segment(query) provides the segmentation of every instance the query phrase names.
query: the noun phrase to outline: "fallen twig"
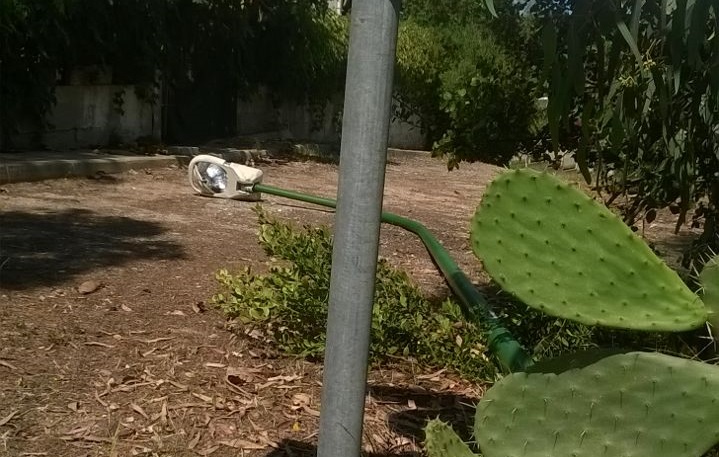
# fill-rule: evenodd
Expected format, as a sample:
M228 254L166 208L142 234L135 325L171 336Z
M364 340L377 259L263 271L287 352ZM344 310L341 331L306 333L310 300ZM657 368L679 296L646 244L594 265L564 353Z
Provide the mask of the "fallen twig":
M82 343L87 346L98 346L108 348L113 348L116 346L100 342L94 341L89 341L89 342Z
M15 371L18 371L18 368L10 363L3 360L0 360L0 365Z
M13 417L15 417L19 411L20 410L16 410L14 411L13 411L8 415L1 419L0 420L0 426L4 426L5 425L13 419Z

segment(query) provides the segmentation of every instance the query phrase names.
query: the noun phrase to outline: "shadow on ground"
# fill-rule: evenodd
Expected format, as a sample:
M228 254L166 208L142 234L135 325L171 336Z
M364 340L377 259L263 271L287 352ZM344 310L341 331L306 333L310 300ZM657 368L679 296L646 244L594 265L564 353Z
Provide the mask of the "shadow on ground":
M0 289L20 290L38 286L51 286L67 280L79 274L103 267L120 265L133 259L175 259L184 257L184 250L177 242L170 240L164 234L168 230L159 223L126 217L101 215L85 209L72 209L54 212L10 212L0 213Z
M472 441L472 426L474 422L474 418L476 399L449 392L436 392L418 387L412 388L383 385L374 385L369 388L369 393L375 401L382 403L402 404L406 405L411 399L417 409L394 412L390 414L388 420L388 428L398 435L405 436L417 443L422 443L424 439L423 429L429 420L439 418L449 423L465 442ZM317 452L316 444L293 440L285 440L280 443L278 448L264 457L315 457ZM375 452L362 455L366 457L422 457L423 453L399 451Z
M370 395L382 402L395 402L399 404L406 404L408 400L412 400L417 409L401 411L390 414L388 419L390 428L401 435L411 438L418 442L424 442L424 427L429 420L438 418L451 424L464 441L471 441L471 436L474 419L476 399L449 392L436 392L420 388L401 388L393 386L377 385L370 388Z
M315 457L317 454L317 449L315 445L304 442L292 440L285 440L279 443L278 447L264 457ZM395 453L391 452L377 453L363 453L362 457L421 457L422 454L415 452L399 452Z

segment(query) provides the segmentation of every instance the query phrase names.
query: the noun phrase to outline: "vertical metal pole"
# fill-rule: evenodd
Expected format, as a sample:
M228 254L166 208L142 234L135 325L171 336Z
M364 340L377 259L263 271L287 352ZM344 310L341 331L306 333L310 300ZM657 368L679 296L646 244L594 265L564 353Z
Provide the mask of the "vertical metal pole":
M2 87L3 79L3 62L0 58L0 152L4 152L4 147L5 131L3 127L4 125L4 115L5 111L2 107L3 99L3 91Z
M319 436L318 457L360 457L370 334L379 238L396 44L400 0L360 0L353 1L344 107L337 206L329 301L329 311Z

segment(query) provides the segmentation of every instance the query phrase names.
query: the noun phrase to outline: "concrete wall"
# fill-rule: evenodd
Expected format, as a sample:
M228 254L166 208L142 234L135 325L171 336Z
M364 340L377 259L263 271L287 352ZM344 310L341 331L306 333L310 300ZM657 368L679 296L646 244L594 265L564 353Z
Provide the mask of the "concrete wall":
M419 118L415 117L414 119L411 119L412 123L396 120L390 124L389 139L389 147L398 149L419 150L425 150L425 136L418 127L415 126L419 124Z
M237 105L237 134L241 136L264 132L280 130L279 113L275 108L267 92L262 89L247 100L239 99Z
M14 146L20 148L30 148L45 147L56 149L84 148L105 145L114 141L129 143L141 137L154 137L159 139L161 135L161 121L159 104L154 107L136 97L134 86L100 85L88 86L57 86L56 91L57 104L47 117L50 126L44 131L36 126L26 125L20 127L20 132L12 137Z
M73 85L56 87L57 104L47 117L50 126L44 131L39 127L26 123L12 139L13 147L21 149L45 148L56 149L70 149L103 146L116 142L129 143L143 137L161 138L161 109L159 103L153 107L137 97L133 86L104 85ZM342 97L338 97L326 106L321 117L307 106L294 103L284 103L278 107L273 105L270 95L264 90L249 99L239 101L237 107L237 135L243 136L269 132L281 132L282 137L321 143L340 143ZM423 149L425 139L418 129L405 122L395 121L390 126L389 147L404 149ZM121 106L116 102L121 99Z
M306 140L321 143L338 143L340 139L342 98L338 97L326 105L323 115L316 118L316 114L309 106L293 103L284 103L279 106L273 106L270 96L266 91L261 91L247 100L239 100L237 110L237 134L242 136L268 132L280 132L283 137L301 140ZM424 149L424 137L419 129L408 123L396 120L391 123L389 137L389 147L403 149Z
M331 9L337 12L341 12L342 0L328 0L328 4Z

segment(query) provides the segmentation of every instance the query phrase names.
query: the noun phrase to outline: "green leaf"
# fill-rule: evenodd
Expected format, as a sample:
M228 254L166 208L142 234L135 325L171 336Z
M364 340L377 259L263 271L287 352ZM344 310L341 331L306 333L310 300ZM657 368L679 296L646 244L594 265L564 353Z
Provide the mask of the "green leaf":
M678 93L681 77L681 66L685 57L684 46L685 25L687 5L687 0L677 0L677 7L672 16L669 48L671 57L671 65L673 69L674 93Z
M545 78L548 78L551 73L552 69L556 62L557 54L557 33L556 28L552 21L548 20L544 25L542 31L542 39L544 63L544 72Z
M653 80L653 84L655 85L658 98L660 113L662 118L666 119L668 115L669 98L668 89L664 79L662 71L656 67L652 69L651 73Z
M582 122L580 143L576 155L576 159L581 173L587 183L591 183L592 181L587 159L587 148L590 141L590 123L594 113L594 102L591 98L585 105L582 114Z
M690 19L689 34L687 38L687 56L689 65L695 69L700 68L703 64L701 56L701 51L705 41L706 28L709 17L710 4L709 1L705 0L694 5Z
M428 457L480 457L473 453L470 449L454 431L449 424L447 424L438 419L433 419L427 425L425 429L425 435L426 437L425 446Z
M528 169L521 169L504 173L495 179L487 189L472 221L470 240L473 251L482 261L486 272L505 290L539 311L589 325L601 325L619 328L654 331L681 331L698 328L705 322L707 313L696 296L682 281L680 277L655 255L647 245L611 211L580 190L564 183L552 175Z
M611 119L609 139L610 141L610 145L615 155L618 155L620 147L621 147L625 137L625 133L624 130L619 113L615 110Z
M644 4L644 0L636 0L632 12L630 27L631 35L636 43L637 39L638 40L640 20L641 18L641 12Z
M670 12L669 9L669 5L668 0L661 0L660 9L660 28L663 34L667 27L667 17Z
M626 42L629 46L638 64L641 68L642 62L642 57L636 42L624 21L619 18L616 25L622 36Z
M488 9L494 18L498 17L497 13L496 12L494 4L494 0L485 0L485 4Z
M547 116L553 148L555 152L559 150L559 127L563 114L561 104L561 84L562 80L561 71L558 67L552 68L552 76L551 87L558 88L556 93L550 93L548 101L547 112Z
M585 45L582 41L576 26L571 26L568 37L568 46L567 63L568 71L567 78L569 83L572 87L577 95L582 95L584 92L584 55Z
M650 80L647 85L647 88L643 96L644 100L644 104L642 108L641 115L648 115L654 100L654 94L656 91L656 86L653 80Z

